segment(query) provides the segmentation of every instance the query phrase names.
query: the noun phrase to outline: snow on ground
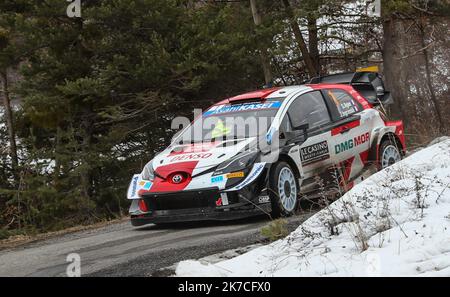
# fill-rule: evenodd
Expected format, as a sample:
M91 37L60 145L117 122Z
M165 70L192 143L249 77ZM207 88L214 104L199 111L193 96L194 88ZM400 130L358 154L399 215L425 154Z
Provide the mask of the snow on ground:
M373 175L357 185L353 189L306 221L286 238L253 250L240 256L213 264L204 260L200 261L189 260L180 262L176 269L176 276L450 276L450 139L435 144L416 153L386 169Z

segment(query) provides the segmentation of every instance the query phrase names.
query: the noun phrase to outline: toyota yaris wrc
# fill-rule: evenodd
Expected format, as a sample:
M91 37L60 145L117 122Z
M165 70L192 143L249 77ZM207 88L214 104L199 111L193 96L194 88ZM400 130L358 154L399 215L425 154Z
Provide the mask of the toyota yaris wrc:
M131 223L136 226L151 223L203 220L220 220L240 218L254 214L269 213L274 217L291 215L296 209L300 197L312 197L320 191L345 191L352 187L355 180L370 166L382 169L400 160L405 153L405 141L402 121L388 121L378 106L391 100L389 93L384 90L383 82L378 74L373 72L355 72L312 79L311 84L259 90L230 98L213 105L174 138L170 146L147 163L142 172L133 176L127 195L132 201L130 209Z

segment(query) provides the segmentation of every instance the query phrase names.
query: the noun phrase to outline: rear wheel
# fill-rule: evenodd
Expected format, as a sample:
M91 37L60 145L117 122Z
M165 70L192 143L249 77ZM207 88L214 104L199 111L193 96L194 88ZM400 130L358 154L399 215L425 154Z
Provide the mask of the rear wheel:
M298 203L297 194L298 196L298 182L296 177L292 169L287 162L282 161L278 162L272 170L269 178L270 190L271 188L270 195L272 210L272 217L289 216L294 214L296 208Z
M402 157L397 145L393 140L388 139L384 141L383 141L380 147L379 154L379 166L380 170L381 170L390 166L395 163L396 163L400 161Z

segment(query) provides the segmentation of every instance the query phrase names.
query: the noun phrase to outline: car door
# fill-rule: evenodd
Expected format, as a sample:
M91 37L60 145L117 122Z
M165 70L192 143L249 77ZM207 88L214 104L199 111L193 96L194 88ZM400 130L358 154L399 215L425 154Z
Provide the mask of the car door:
M329 140L329 133L332 124L330 112L320 91L313 91L301 95L295 99L288 108L287 115L291 129L295 131L296 128L307 126L306 133L298 144L298 150L291 150L297 154L298 165L303 179L307 179L312 176L328 168L331 164L330 153L331 146Z
M365 125L361 125L361 119L360 114L363 110L362 106L348 93L345 90L336 88L321 90L329 105L333 120L333 126L331 130L331 142L332 146L330 153L332 162L340 167L345 181L351 180L361 172L367 159L368 152L370 144L369 128Z

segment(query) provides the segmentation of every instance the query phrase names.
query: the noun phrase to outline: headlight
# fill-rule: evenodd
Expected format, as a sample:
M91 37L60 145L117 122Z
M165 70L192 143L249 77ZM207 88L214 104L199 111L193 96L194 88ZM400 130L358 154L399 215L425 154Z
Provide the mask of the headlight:
M153 180L154 178L154 170L152 165L153 161L152 159L150 162L149 162L145 165L143 170L141 174L143 180Z
M255 162L256 159L258 155L258 152L248 152L239 155L232 159L224 162L225 163L220 164L218 168L217 167L216 172L232 172L241 170L246 168Z

